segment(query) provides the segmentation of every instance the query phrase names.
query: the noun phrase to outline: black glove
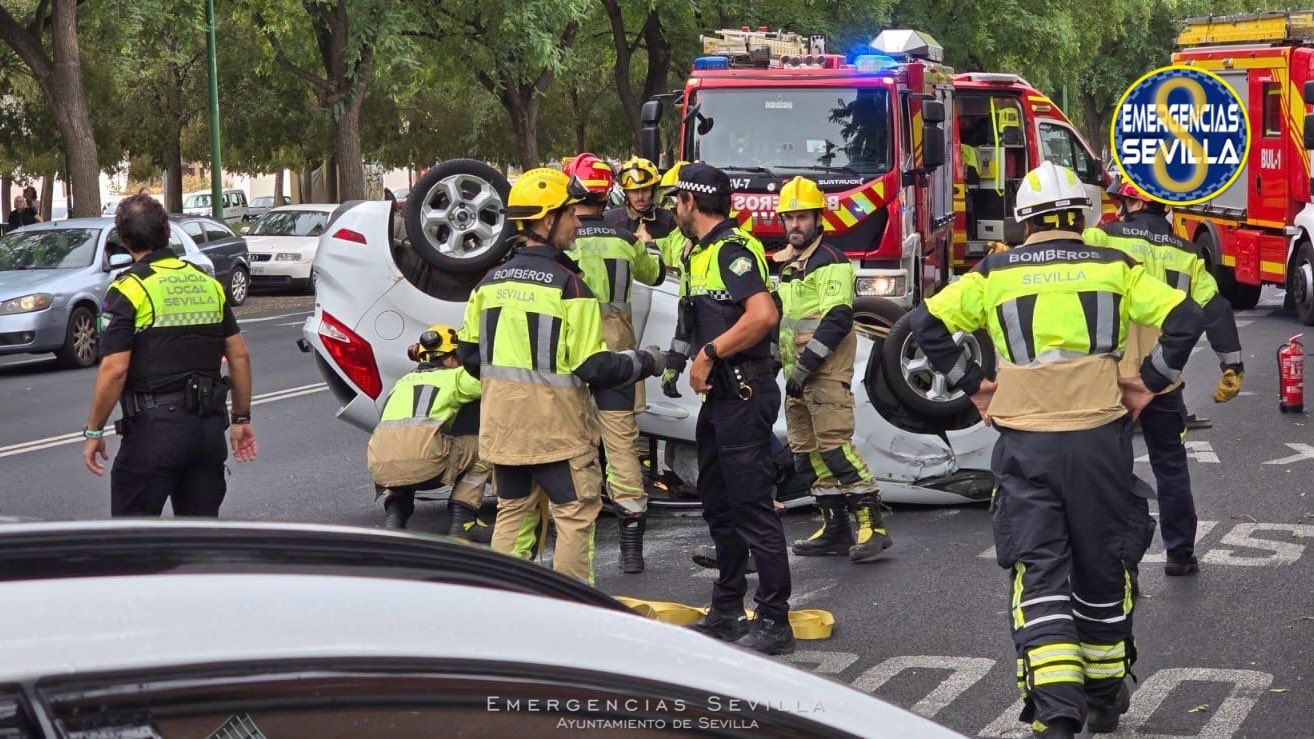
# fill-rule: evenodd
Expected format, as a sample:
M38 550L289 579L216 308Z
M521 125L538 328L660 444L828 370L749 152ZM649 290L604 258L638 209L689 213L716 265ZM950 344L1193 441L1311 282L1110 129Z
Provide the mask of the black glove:
M687 362L687 357L684 353L673 351L666 352L665 370L672 371L678 375L685 370Z
M786 397L797 398L803 397L804 387L810 373L806 372L800 367L796 366L789 376L786 383Z
M655 377L662 374L667 364L667 353L656 346L649 346L638 351L640 355L647 355L649 361L645 363L645 372L644 377Z
M672 398L678 398L682 396L678 389L677 383L680 373L672 369L667 368L662 375L661 388L665 396Z

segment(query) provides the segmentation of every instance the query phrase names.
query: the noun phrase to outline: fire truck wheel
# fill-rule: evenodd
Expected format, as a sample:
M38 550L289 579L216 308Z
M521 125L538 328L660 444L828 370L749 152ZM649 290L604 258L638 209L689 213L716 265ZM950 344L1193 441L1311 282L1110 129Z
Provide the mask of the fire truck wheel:
M882 368L887 382L898 401L914 413L937 419L946 419L960 414L972 407L970 399L962 392L950 388L945 377L934 370L912 336L910 314L900 318L892 327L882 349ZM987 376L994 376L995 356L989 337L984 331L974 333L959 332L954 338L957 344L967 350L970 358L981 365Z
M508 247L507 240L514 229L505 217L504 210L510 187L505 177L485 163L466 159L456 159L443 162L429 170L416 182L406 203L405 218L406 233L416 253L436 269L459 274L482 273L502 259Z
M1302 241L1299 246L1295 260L1288 274L1287 294L1298 317L1305 325L1314 325L1314 249L1308 241Z

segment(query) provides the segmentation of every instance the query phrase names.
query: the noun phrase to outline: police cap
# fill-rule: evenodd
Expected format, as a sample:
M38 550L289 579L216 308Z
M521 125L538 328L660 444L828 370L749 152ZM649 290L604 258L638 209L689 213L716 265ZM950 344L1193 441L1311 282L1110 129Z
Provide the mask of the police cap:
M730 180L725 172L713 166L700 162L684 165L680 170L679 177L675 187L680 190L696 194L713 195L729 195L732 191Z

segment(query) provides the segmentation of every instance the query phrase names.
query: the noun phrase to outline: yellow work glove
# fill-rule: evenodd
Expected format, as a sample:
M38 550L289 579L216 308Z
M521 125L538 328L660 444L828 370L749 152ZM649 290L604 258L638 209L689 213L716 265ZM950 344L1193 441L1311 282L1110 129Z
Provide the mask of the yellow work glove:
M1234 369L1226 369L1220 378L1212 399L1217 403L1225 403L1236 397L1242 389L1244 372Z

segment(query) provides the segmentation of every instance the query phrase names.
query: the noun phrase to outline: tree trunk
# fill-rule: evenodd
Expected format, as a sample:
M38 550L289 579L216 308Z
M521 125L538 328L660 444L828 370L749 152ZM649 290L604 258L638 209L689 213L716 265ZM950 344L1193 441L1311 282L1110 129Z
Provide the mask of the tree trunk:
M177 127L170 133L170 138L166 145L164 168L164 181L163 204L168 213L182 213L183 191L183 173L181 157L181 127Z
M67 158L72 189L71 217L88 217L100 215L99 159L82 79L76 22L76 0L54 0L52 11L53 63L48 74L37 74L38 81L55 116Z
M4 176L0 181L0 220L7 221L10 211L12 203L11 198L12 182L12 178L8 176Z
M314 167L307 163L300 172L300 190L298 202L302 204L313 202L314 176Z
M284 169L280 167L274 174L273 199L273 207L278 207L284 204L283 192L284 186Z
M568 92L571 103L571 108L573 116L573 123L575 138L575 152L581 152L589 151L586 145L586 116L580 104L578 89L572 85Z
M331 203L340 203L339 196L339 178L337 162L335 156L330 156L323 166L323 177L325 196L324 202Z
M50 222L52 213L52 201L54 193L54 186L55 174L53 172L43 177L38 197L40 202L40 206L38 215L43 222Z
M363 93L357 93L353 101L344 106L342 114L336 122L334 134L335 157L337 168L338 191L332 201L336 203L352 200L361 200L365 198L365 177L361 143L360 116Z

